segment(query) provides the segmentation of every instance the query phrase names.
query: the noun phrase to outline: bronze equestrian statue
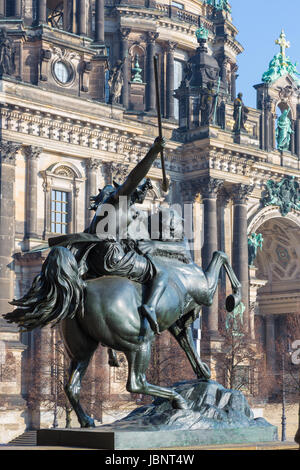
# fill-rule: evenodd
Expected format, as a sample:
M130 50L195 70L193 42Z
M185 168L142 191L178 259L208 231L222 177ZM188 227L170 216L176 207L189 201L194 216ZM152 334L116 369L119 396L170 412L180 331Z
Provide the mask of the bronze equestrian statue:
M169 330L183 349L197 377L210 379L210 369L202 362L194 346L191 325L198 315L202 305L210 306L217 288L220 269L224 267L229 277L234 292L226 300L226 309L231 312L240 302L241 285L229 264L227 255L222 252L215 252L205 272L192 261L183 240L130 240L127 229L132 223L133 203L140 195L139 187L165 144L163 138L158 138L145 156L131 172L122 185L106 186L94 200L95 216L90 226L83 233L57 237L48 241L52 248L42 267L41 273L35 278L29 291L23 298L10 302L18 308L4 316L8 322L16 322L24 332L50 324L55 325L59 322L64 343L71 360L69 377L65 391L82 427L93 427L95 422L83 410L79 402L81 382L91 359L99 344L124 353L128 362L127 390L132 393L152 395L169 399L175 409L187 409L187 404L183 397L173 390L148 383L145 375L150 361L151 345L156 333ZM98 228L104 220L104 212L109 207L113 207L121 223L116 227L117 237L112 233L99 233ZM173 213L175 228L180 222ZM121 196L125 197L125 205Z

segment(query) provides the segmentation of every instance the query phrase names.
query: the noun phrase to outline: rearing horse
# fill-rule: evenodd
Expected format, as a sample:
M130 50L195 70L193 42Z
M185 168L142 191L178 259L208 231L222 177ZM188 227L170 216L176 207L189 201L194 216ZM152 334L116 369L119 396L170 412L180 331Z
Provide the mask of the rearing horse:
M104 276L99 278L83 281L78 264L72 252L65 247L53 247L43 265L41 273L36 277L29 291L22 299L11 301L18 308L4 316L8 322L16 322L24 331L61 322L61 332L68 353L71 359L70 375L65 388L66 393L82 427L93 427L95 422L83 410L79 402L81 382L90 361L99 344L124 353L128 362L128 371L127 390L132 393L145 394L166 398L171 401L174 408L181 409L187 408L187 404L181 395L170 389L148 383L146 379L146 371L150 360L151 344L155 336L151 329L147 327L141 343L141 330L145 328L145 319L140 313L144 286L120 276ZM205 272L193 262L187 263L165 257L155 256L156 263L162 263L169 275L168 285L158 304L157 316L160 331L169 330L183 349L197 377L209 379L210 375L209 367L202 362L195 349L192 336L191 325L195 319L202 305L210 306L217 288L220 269L224 265L233 289L233 294L226 298L226 309L231 312L240 301L240 284L228 262L227 254L220 252L215 252L209 265Z

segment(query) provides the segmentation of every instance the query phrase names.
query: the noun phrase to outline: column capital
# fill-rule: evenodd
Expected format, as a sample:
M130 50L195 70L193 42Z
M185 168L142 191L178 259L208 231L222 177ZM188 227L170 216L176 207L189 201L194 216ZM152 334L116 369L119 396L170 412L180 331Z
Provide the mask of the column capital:
M21 148L22 144L17 143L10 141L1 141L0 143L1 161L10 164L14 164L15 162L16 152Z
M131 29L129 28L121 28L119 31L120 36L122 40L127 40L131 31Z
M112 184L114 181L118 183L120 182L121 183L125 180L128 175L129 170L129 166L130 165L121 163L115 162L105 162L103 165L104 172L106 183L107 184Z
M183 202L194 202L197 192L198 187L194 182L190 181L181 181L179 184L180 192L182 199Z
M92 171L96 171L99 169L103 162L99 159L95 158L89 158L84 161L84 162L86 169Z
M40 156L43 150L43 148L41 147L29 145L24 147L24 151L26 159L31 160L37 160Z
M227 207L229 202L231 198L231 196L224 187L225 186L221 186L218 192L218 200L221 205L225 208Z
M253 191L254 189L254 185L236 184L238 185L234 185L232 189L233 199L234 204L246 204L248 199L248 198Z
M176 48L178 43L173 41L170 41L170 40L166 42L166 50L169 54L170 52L172 53L174 52Z
M218 193L220 189L224 183L224 180L219 179L210 177L205 177L207 178L204 178L199 181L200 185L200 193L202 194L202 198L206 199L210 199L217 198Z
M149 43L154 43L159 36L159 33L152 31L148 31L146 34L148 44Z

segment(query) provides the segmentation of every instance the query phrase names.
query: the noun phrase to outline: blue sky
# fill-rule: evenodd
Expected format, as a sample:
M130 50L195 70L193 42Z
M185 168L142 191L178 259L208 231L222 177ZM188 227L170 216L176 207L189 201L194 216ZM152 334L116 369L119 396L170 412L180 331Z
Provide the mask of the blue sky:
M300 0L230 0L233 23L239 31L237 38L244 48L244 52L238 56L237 60L239 66L237 86L237 92L242 91L245 104L251 107L256 107L256 93L253 85L260 83L262 75L268 68L268 64L273 57L279 50L279 46L274 43L279 37L282 28L285 31L287 40L291 42L291 47L286 52L293 63L298 62L298 71L300 74L300 30L299 26L300 12Z

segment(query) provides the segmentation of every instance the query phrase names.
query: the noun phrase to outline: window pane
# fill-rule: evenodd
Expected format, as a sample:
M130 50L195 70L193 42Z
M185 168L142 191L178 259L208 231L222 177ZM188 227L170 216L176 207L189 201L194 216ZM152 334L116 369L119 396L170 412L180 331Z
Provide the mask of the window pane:
M51 230L53 233L66 234L68 231L68 193L63 191L52 190L51 195Z
M180 85L183 78L183 62L180 61L175 59L174 62L174 90L176 90ZM176 119L180 118L179 117L179 101L176 99L174 99L174 114Z

